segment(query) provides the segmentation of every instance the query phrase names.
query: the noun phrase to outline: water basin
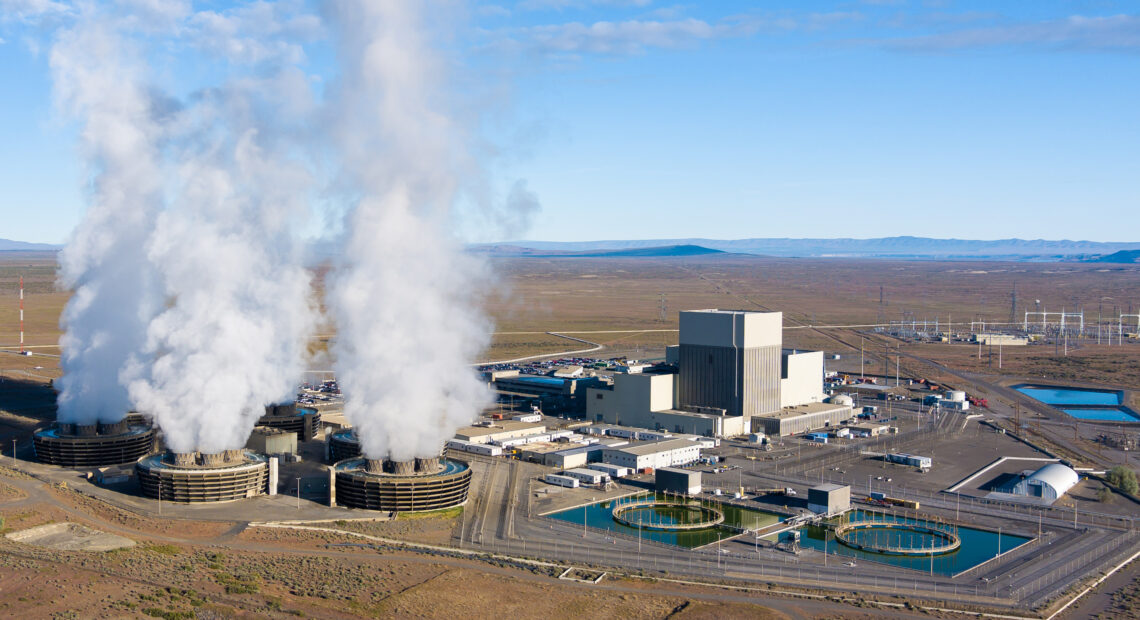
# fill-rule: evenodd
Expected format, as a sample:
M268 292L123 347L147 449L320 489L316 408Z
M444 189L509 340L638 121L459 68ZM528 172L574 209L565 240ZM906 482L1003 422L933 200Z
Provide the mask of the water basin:
M1051 386L1019 385L1014 388L1020 392L1043 403L1051 405L1122 405L1123 395L1120 391L1073 388L1066 388Z
M1078 419L1093 421L1126 422L1140 422L1140 418L1126 408L1118 407L1081 408L1066 407L1061 409L1064 413Z

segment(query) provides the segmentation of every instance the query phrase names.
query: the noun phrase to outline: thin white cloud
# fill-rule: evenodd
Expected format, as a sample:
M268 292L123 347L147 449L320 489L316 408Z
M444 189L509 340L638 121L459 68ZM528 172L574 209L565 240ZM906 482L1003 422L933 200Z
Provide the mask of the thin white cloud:
M645 7L651 4L653 0L523 0L517 4L517 9L531 11L552 10L581 9L593 6L616 7Z
M510 17L512 13L510 10L500 5L480 5L475 10L477 15L484 17Z
M19 21L23 22L34 21L42 18L62 16L73 12L73 8L70 3L53 0L0 0L0 21Z
M542 53L563 55L584 53L616 55L645 53L648 49L661 48L665 49L689 47L705 41L752 36L762 30L777 32L822 30L844 22L861 20L863 16L858 12L813 13L798 17L762 17L751 15L740 15L728 17L712 22L694 18L678 19L636 19L618 22L602 21L591 23L573 22L535 26L508 31L493 31L489 33L496 40L490 45L501 49L522 48Z
M936 52L978 48L1021 46L1088 51L1140 51L1140 16L1122 15L1101 17L1072 16L1063 19L1039 22L966 29L930 35L887 39L878 43L888 48L904 51Z
M673 21L651 21L633 20L621 22L610 22L604 21L586 24L576 22L527 28L522 33L534 46L544 51L563 53L583 52L603 54L629 54L640 53L649 48L671 48L683 46L698 41L726 37L739 29L733 26L721 24L714 25L699 19L686 19Z
M256 2L223 12L200 11L189 18L189 36L200 48L222 56L235 63L256 63L278 61L295 64L303 61L305 57L303 43L320 37L322 25L318 17L299 10L297 3L291 2L276 3Z

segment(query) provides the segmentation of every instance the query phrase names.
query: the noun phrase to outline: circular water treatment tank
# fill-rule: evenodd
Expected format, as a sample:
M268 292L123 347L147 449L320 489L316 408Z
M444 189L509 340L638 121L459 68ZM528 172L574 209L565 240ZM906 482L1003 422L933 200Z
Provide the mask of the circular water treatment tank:
M695 502L685 502L650 500L616 505L612 511L612 518L620 524L641 529L663 531L685 531L711 528L723 522L725 518L723 511Z
M966 394L964 391L952 390L946 392L946 399L952 402L964 402L966 399Z
M66 467L98 467L132 463L156 450L156 437L154 429L139 416L132 416L119 421L88 425L58 424L36 430L33 435L33 444L37 461L42 463Z
M335 474L335 496L337 504L349 507L388 511L407 512L436 510L464 504L467 499L472 473L468 464L462 461L446 458L399 462L383 461L355 457L335 463L333 467Z
M924 556L950 553L960 548L961 540L957 533L948 528L916 523L868 522L858 522L839 525L835 531L835 538L844 545L856 549L887 555Z
M176 453L158 454L144 457L136 462L136 471L142 493L149 498L184 503L202 503L232 501L263 495L267 490L268 464L266 456L243 450L228 450L217 454Z

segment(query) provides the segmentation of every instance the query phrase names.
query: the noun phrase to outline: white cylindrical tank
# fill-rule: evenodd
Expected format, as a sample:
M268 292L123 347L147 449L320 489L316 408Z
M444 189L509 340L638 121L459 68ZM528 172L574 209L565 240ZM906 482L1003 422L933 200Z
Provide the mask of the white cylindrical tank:
M853 406L854 402L852 398L848 395L844 394L839 394L829 398L828 402L839 405L848 406Z
M964 402L966 399L966 393L963 391L959 391L954 390L946 392L946 399L955 402Z

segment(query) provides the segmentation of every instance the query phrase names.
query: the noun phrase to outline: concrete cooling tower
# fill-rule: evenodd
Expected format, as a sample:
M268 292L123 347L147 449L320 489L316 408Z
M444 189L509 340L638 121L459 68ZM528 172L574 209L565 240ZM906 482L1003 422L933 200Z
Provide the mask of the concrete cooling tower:
M467 499L472 473L468 463L443 457L419 458L409 461L395 461L388 459L370 459L354 457L336 463L330 470L330 503L365 509L402 512L427 511L462 505Z
M328 437L326 455L327 462L332 463L336 463L343 460L361 456L361 451L359 439L354 429L345 429L334 432Z
M321 415L317 410L310 408L298 408L294 402L274 405L266 405L265 410L265 415L261 417L257 423L258 426L265 426L296 433L299 441L309 441L317 434L321 420Z
M268 460L265 456L244 450L227 450L220 453L178 453L170 452L148 456L138 460L135 467L142 494L153 499L184 503L199 503L233 501L266 494L271 476Z
M157 449L155 430L142 415L132 414L117 422L80 425L69 423L58 423L34 431L33 444L37 460L46 464L68 467L98 467L132 463Z

